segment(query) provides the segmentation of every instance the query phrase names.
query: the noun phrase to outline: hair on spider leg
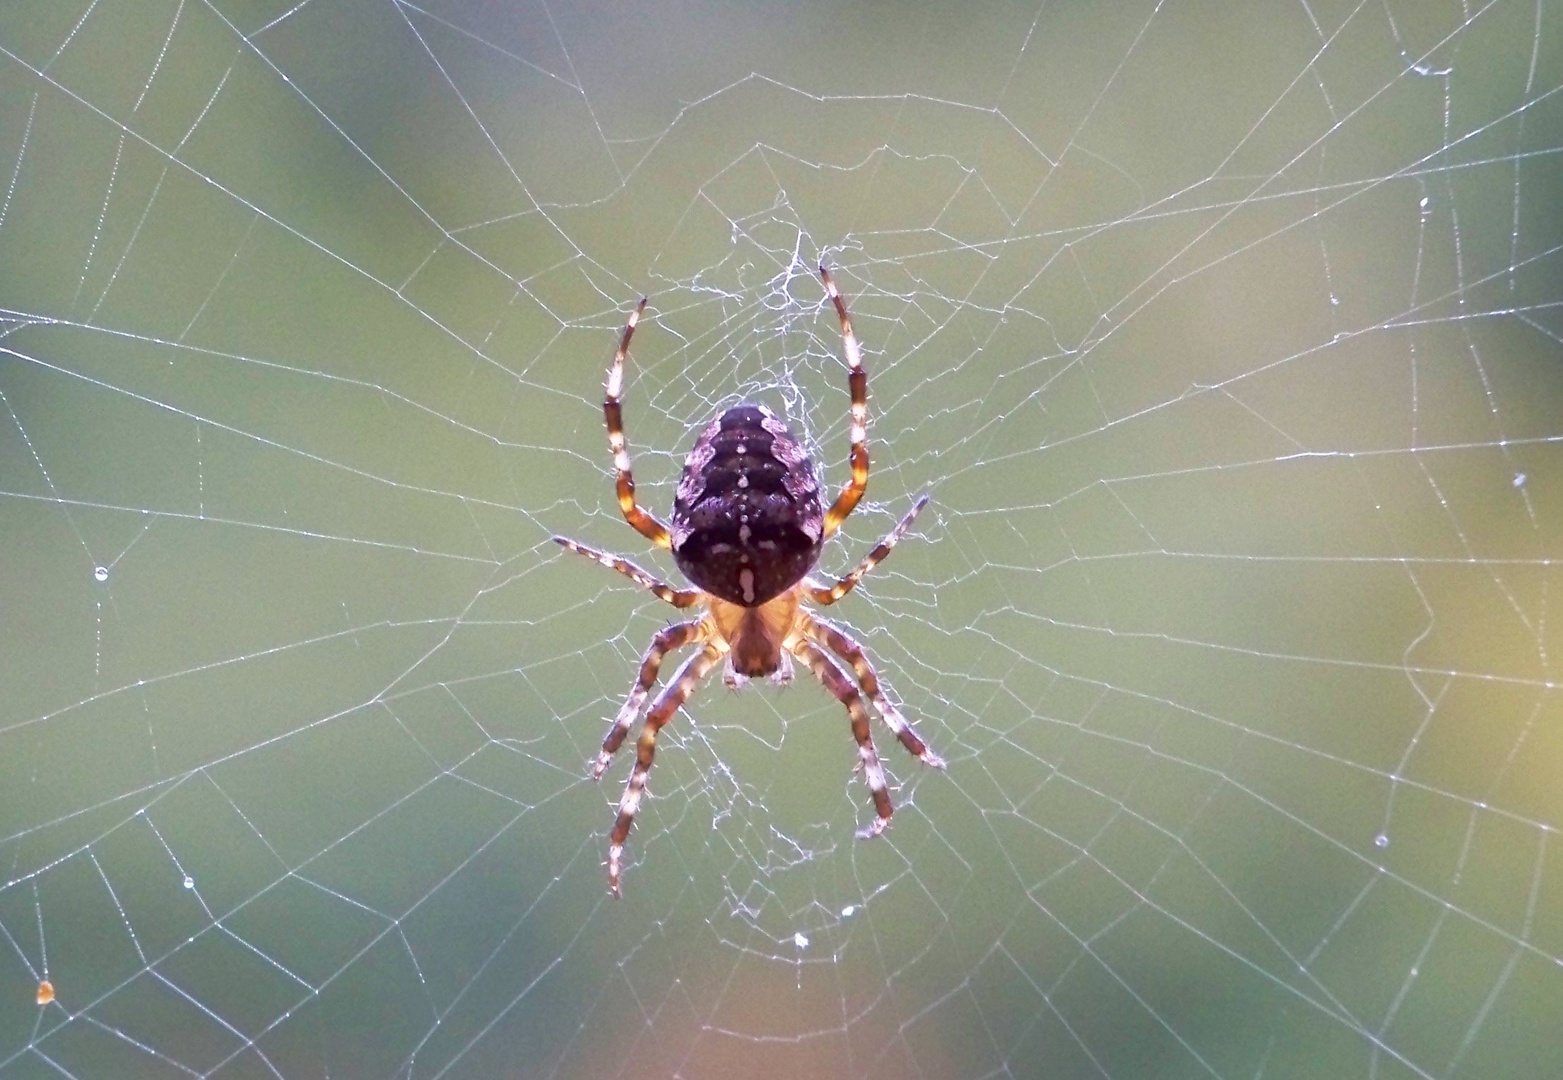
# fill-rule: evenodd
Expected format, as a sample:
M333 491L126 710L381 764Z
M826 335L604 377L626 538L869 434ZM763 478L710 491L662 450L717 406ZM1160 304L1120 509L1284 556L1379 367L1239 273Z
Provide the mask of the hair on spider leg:
M843 598L891 551L929 500L927 492L851 572L829 584L810 578L825 545L857 506L868 486L867 377L845 302L826 267L819 269L829 299L838 314L849 376L849 479L827 508L810 454L785 421L763 405L741 403L726 410L703 428L686 458L668 524L638 502L620 401L630 343L647 301L643 298L628 318L606 379L604 410L619 506L624 519L653 545L669 550L691 587L676 589L626 559L555 536L557 543L627 577L676 608L702 607L700 616L664 627L645 651L634 684L610 726L591 771L599 779L645 709L633 767L620 799L607 859L610 891L619 896L625 845L644 796L660 730L683 708L700 682L721 662L724 681L734 691L758 676L784 686L793 678L793 660L801 661L846 710L876 817L858 836L879 836L895 811L872 737L870 704L908 753L930 767L943 766L884 693L867 653L844 628L813 612L809 605L828 606ZM697 646L649 703L664 657L687 646Z

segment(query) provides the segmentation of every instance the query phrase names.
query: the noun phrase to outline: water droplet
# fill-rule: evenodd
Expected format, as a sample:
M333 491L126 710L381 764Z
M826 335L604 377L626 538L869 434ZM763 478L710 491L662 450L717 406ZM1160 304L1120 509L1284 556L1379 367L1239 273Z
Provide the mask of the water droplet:
M94 573L95 580L101 583L107 580L109 576L109 571L107 567L99 565L95 568Z
M1514 477L1512 483L1514 488L1519 488L1523 486L1527 478L1527 474L1523 472L1517 472Z
M193 878L187 874L183 879L183 887L187 889L193 889L195 884Z
M1387 847L1389 843L1389 839L1386 834L1380 833L1374 839L1375 846L1381 849Z
M801 932L796 932L793 939L795 946L801 950L807 948L809 944L809 938Z
M1425 209L1429 206L1430 200L1428 196L1423 196L1420 201L1420 207Z
M847 905L841 910L840 914L842 918L851 918L855 913L856 909L855 905Z

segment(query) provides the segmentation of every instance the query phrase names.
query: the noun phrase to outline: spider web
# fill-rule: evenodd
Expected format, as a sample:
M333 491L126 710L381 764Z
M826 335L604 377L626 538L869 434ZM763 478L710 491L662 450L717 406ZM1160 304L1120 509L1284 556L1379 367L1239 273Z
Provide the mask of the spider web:
M675 1076L1554 1077L1563 970L1563 734L1554 592L1563 522L1563 9L1545 0L863 6L614 8L344 0L31 0L0 11L0 1077ZM739 399L784 411L833 488L845 479L847 392L838 331L814 270L823 258L847 295L870 370L872 481L824 568L848 569L925 490L933 500L892 556L837 608L948 771L923 770L877 729L898 812L883 839L853 840L870 811L842 708L811 679L729 693L713 678L664 731L617 903L601 865L628 750L598 787L585 769L667 608L625 580L548 543L559 532L675 575L617 516L600 413L601 375L633 300L649 292L624 399L642 501L664 512L694 429Z

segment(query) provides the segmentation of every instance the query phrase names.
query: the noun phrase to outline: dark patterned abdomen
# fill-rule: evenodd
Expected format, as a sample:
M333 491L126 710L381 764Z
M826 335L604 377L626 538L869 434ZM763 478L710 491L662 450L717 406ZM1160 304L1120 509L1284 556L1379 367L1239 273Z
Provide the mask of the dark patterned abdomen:
M743 404L730 409L705 429L687 458L675 498L672 519L672 550L679 568L694 585L728 602L753 607L772 599L802 579L817 562L821 547L823 515L812 463L784 423L765 407Z

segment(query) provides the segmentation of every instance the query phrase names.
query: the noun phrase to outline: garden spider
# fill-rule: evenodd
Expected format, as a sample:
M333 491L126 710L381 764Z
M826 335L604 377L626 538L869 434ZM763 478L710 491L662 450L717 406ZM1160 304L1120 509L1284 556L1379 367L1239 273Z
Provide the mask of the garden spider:
M557 535L553 540L629 577L675 607L706 606L700 618L668 625L654 637L642 660L638 678L607 733L590 775L599 780L632 726L654 684L666 653L697 643L702 649L685 661L649 708L636 749L636 763L623 792L608 851L609 888L619 896L622 854L652 766L658 733L715 665L725 658L725 681L733 689L760 675L782 684L792 678L792 656L803 662L846 708L877 817L856 835L864 839L881 834L894 812L862 699L866 695L907 751L931 767L944 768L944 761L932 753L885 694L862 647L842 628L803 607L804 600L827 606L842 598L891 550L929 499L923 496L853 571L829 585L808 577L828 540L861 499L868 481L866 375L846 307L823 264L819 275L839 317L849 371L851 478L828 511L823 511L812 462L784 422L763 406L738 403L708 425L687 457L676 492L671 529L638 504L622 424L621 395L626 354L646 299L631 313L607 376L604 409L621 510L628 523L659 548L670 549L679 568L697 588L676 590L626 560ZM836 657L851 667L855 680L842 669Z

